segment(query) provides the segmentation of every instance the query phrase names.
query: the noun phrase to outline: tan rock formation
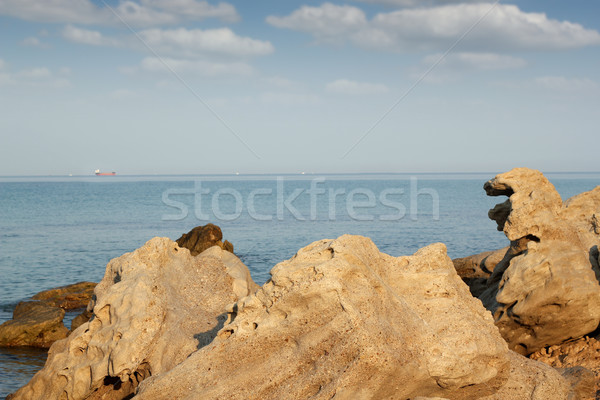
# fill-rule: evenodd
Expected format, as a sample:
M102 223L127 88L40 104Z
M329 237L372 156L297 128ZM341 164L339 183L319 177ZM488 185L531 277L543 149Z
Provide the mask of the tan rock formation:
M66 399L70 400L112 398L123 398L133 392L138 383L151 374L159 374L171 369L200 347L210 343L226 319L225 306L248 294L255 286L246 267L231 253L212 247L197 257L192 257L187 249L183 249L167 238L154 238L139 249L115 259L108 264L105 276L95 289L96 300L93 309L93 318L76 329L67 339L56 342L50 349L47 363L26 386L17 391L11 398L32 400L41 399Z
M435 244L422 249L412 256L395 258L381 253L368 238L345 235L336 240L322 240L303 248L292 258L273 267L271 280L254 294L242 299L230 308L230 323L223 327L213 342L199 350L169 372L153 376L141 384L136 399L282 399L404 399L419 396L458 399L474 399L497 392L509 377L511 360L506 344L499 334L490 315L471 294L456 273L443 245ZM567 387L556 373L557 382L562 382L560 389L551 385L560 400Z
M13 319L5 322L0 327L0 346L14 347L19 346L28 346L46 348L50 347L53 342L66 337L68 330L62 323L65 312L63 309L37 301L25 301L19 303L15 308L13 312Z
M201 253L212 246L217 246L222 249L233 253L233 246L230 242L226 240L222 242L223 236L221 229L216 225L210 223L204 226L199 226L194 228L189 232L182 235L176 242L181 247L189 249L192 255L195 256Z
M572 198L563 204L553 185L538 171L522 168L518 168L495 177L483 186L490 196L508 195L509 199L490 210L489 216L497 222L499 230L503 230L511 244L504 257L495 267L487 282L487 287L479 297L492 313L503 337L508 341L510 348L523 354L529 354L543 347L580 337L596 329L600 321L600 286L596 277L598 273L598 245L600 241L595 216L600 214L600 187Z

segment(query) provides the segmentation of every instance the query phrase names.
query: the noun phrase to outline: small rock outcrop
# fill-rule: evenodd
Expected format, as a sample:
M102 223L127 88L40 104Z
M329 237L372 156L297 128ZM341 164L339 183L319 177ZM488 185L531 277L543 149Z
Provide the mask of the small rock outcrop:
M104 278L96 287L92 319L80 326L65 339L57 342L50 348L47 363L28 384L9 397L11 399L67 399L71 400L122 399L132 394L139 383L149 376L170 370L199 348L211 342L226 320L225 306L251 293L256 287L247 269L236 256L217 247L213 247L196 257L167 238L154 238L139 249L115 259L108 264Z
M322 240L303 248L291 259L278 264L271 271L272 278L257 291L229 307L228 321L211 343L200 349L168 372L152 376L140 384L135 398L139 400L184 399L406 399L410 398L493 399L545 399L567 400L572 393L567 381L551 368L511 352L495 327L491 316L472 295L456 273L443 245L436 244L423 248L412 256L395 258L379 252L375 245L367 238L346 235L334 240Z
M46 348L50 347L52 343L67 336L68 330L63 323L63 318L66 312L61 308L57 307L38 301L23 301L16 306L13 312L13 319L5 322L0 327L0 346L12 347L23 346Z
M57 340L65 338L69 331L63 324L65 310L74 310L86 307L92 298L94 288L96 284L91 282L82 282L44 291L32 296L33 301L24 301L18 304L13 313L13 319L0 325L0 346L11 347L20 347L27 346L32 347L49 348Z
M473 291L493 314L495 322L510 348L522 354L529 354L547 346L558 344L574 338L578 338L595 330L600 322L600 269L598 265L598 247L600 239L596 216L600 214L600 186L591 191L576 196L563 203L554 186L538 171L522 168L518 168L497 176L483 186L489 196L508 196L507 200L490 210L489 217L497 222L498 230L504 231L511 245L490 273L483 289L480 280Z
M224 250L233 253L234 249L232 244L226 240L222 242L223 236L221 229L216 225L210 223L204 226L199 226L194 228L189 232L182 235L176 242L181 247L189 249L192 256L196 256L212 246L217 246Z
M42 301L50 305L61 308L65 310L73 310L87 307L92 298L94 289L97 284L93 282L80 282L77 283L52 289L40 292L33 296L32 299Z

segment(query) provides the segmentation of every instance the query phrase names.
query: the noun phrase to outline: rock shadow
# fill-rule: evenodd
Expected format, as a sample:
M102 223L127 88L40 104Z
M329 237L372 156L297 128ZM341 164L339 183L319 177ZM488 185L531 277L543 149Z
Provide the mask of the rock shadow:
M194 337L198 342L197 349L200 349L211 343L216 337L218 332L223 328L227 319L228 313L223 313L216 317L217 323L214 328L208 331L202 332L194 335Z

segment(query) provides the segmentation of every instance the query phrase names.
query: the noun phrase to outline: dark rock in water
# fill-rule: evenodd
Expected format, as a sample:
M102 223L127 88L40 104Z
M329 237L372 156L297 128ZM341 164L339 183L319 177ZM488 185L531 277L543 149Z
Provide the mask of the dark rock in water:
M184 234L175 242L181 247L189 249L192 256L195 256L201 253L207 249L214 246L218 246L222 249L233 253L233 245L228 241L222 241L223 237L221 229L216 225L210 223L204 226L199 226L194 228L186 234Z
M72 310L82 308L86 308L93 295L94 288L98 284L91 282L81 282L44 291L43 291L33 296L33 300L41 300L48 304L68 310Z
M92 298L96 283L90 282L81 282L74 284L44 291L33 296L34 301L25 301L18 304L13 312L13 319L0 326L0 346L12 347L27 346L49 348L54 341L65 338L69 332L63 322L65 310L73 310L87 307ZM83 315L77 317L75 323L77 327L87 321L92 316L84 311Z
M28 346L44 348L49 348L54 341L65 338L67 335L68 330L64 325L62 321L65 313L63 309L38 301L25 301L18 304L13 313L13 319L0 325L0 346L12 347L21 346Z

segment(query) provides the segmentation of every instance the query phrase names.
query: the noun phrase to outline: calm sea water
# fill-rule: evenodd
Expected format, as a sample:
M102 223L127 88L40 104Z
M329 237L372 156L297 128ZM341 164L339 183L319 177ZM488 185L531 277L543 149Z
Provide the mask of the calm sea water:
M152 237L161 236L175 239L195 226L212 222L221 226L225 238L234 244L236 253L249 268L255 281L262 285L268 278L270 269L277 263L293 256L298 249L316 240L336 237L348 233L369 236L382 251L395 256L411 254L421 247L434 242L444 242L453 258L507 246L506 238L487 217L487 210L504 199L486 197L481 185L495 174L419 175L386 175L286 176L248 176L90 177L0 178L0 323L10 319L13 307L19 302L42 290L85 280L98 282L102 278L108 261L141 246ZM0 349L0 399L26 383L45 361L45 352L30 349L18 350ZM564 199L600 184L600 174L547 174Z

